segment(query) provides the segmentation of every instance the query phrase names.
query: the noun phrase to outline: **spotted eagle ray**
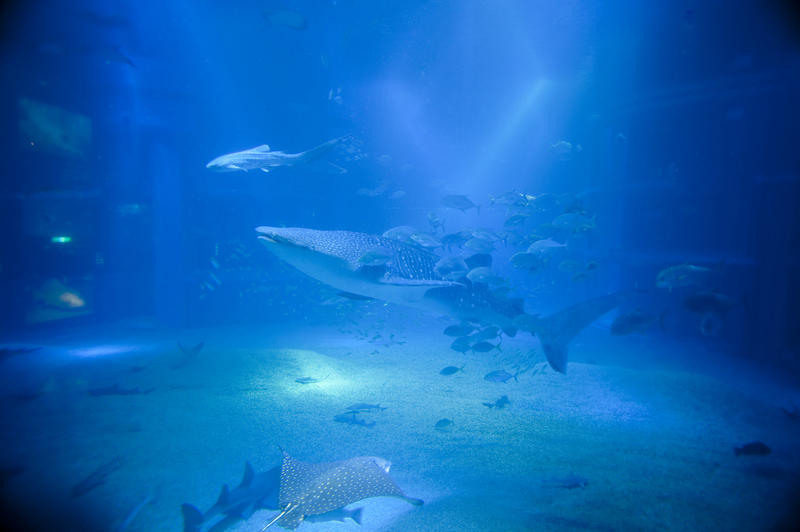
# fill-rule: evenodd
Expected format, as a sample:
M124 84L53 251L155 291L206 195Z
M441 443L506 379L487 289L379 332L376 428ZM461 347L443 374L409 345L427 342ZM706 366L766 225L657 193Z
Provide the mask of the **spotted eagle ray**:
M307 275L344 292L406 306L437 315L449 315L463 321L473 321L500 326L509 336L513 336L519 327L541 337L548 361L554 370L565 373L567 361L567 344L576 335L595 320L619 304L619 297L615 295L592 299L569 307L545 319L525 314L522 299L508 299L494 292L485 284L470 282L466 277L455 281L446 279L436 273L437 254L405 242L379 236L349 231L327 231L302 228L283 228L262 226L256 228L259 238L273 254ZM366 264L360 259L378 248L388 259L382 264Z
M391 463L383 458L363 456L340 461L320 463L309 463L296 460L284 451L283 456L279 493L279 504L282 511L262 528L262 532L274 524L289 529L295 529L306 517L326 514L358 501L371 497L386 496L398 497L414 505L423 505L423 500L407 497L388 474Z

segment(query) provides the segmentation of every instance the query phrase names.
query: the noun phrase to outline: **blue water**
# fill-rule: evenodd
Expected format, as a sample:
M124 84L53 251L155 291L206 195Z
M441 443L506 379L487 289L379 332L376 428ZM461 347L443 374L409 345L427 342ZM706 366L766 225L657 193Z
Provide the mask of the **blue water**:
M282 511L302 517L299 530L449 531L580 530L794 530L800 473L800 181L796 142L800 135L800 12L789 2L294 1L4 2L0 11L0 147L5 168L0 183L0 518L8 530L260 530ZM258 161L235 154L261 146ZM285 227L351 233L286 232ZM297 526L284 516L272 528ZM249 462L256 480L241 475Z

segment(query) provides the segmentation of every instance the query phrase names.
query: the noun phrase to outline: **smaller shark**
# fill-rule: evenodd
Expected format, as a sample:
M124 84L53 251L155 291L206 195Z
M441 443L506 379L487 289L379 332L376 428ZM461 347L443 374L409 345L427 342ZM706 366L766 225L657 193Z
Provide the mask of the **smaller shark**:
M201 512L198 508L190 504L182 504L182 510L184 521L184 532L199 532L203 526L218 516L223 515L223 519L217 522L213 527L218 530L223 529L239 520L247 519L256 511L260 509L273 509L278 508L278 495L281 467L277 466L266 472L256 474L251 464L246 462L243 478L240 484L230 491L226 483L223 487L216 503L205 512ZM225 525L217 526L224 521Z
M307 151L292 154L281 151L274 151L266 144L249 149L220 156L207 163L206 168L217 171L225 172L238 171L246 171L258 169L268 173L270 168L285 166L292 166L309 163L322 157L349 137L340 137L328 141Z
M251 464L246 461L244 475L240 485L231 490L227 485L223 486L217 501L205 512L190 504L183 504L184 532L222 532L242 520L247 520L257 511L262 509L275 510L279 509L279 491L281 480L281 465L262 473L255 473ZM362 509L358 508L351 510L340 508L333 511L314 516L312 522L343 521L348 518L361 525Z

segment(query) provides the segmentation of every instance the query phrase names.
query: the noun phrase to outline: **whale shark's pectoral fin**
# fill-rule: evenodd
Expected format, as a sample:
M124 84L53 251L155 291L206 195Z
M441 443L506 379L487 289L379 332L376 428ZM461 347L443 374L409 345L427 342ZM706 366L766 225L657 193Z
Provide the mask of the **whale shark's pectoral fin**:
M231 164L230 166L229 164L229 168L236 170L242 170L247 171L241 167L237 165Z
M344 291L340 291L336 294L342 297L354 300L374 300L374 298L353 293Z
M459 282L438 280L416 279L410 279L391 276L385 276L379 280L380 283L401 286L432 287L463 286Z

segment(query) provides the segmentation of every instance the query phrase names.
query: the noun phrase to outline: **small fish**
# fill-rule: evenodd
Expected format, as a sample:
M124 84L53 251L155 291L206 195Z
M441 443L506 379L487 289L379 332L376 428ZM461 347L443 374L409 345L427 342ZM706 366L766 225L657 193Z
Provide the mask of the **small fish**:
M518 226L524 223L529 217L529 215L523 214L517 214L512 216L505 220L504 225L506 227L513 227Z
M444 246L446 246L449 250L453 247L460 247L464 245L472 236L468 231L458 231L460 232L448 234L441 237L441 241Z
M571 473L569 475L562 477L554 477L546 479L542 482L543 486L551 487L555 487L567 489L585 488L588 484L588 479Z
M659 288L666 288L671 291L674 288L680 287L695 286L703 284L707 276L712 270L705 267L701 267L689 264L683 264L662 269L658 274L656 280L656 286Z
M494 244L490 241L482 238L472 237L464 243L464 247L476 252L483 253L491 253L494 249Z
M459 195L449 195L445 196L440 200L443 206L465 212L470 209L475 208L479 214L480 207L467 198L466 196L458 194Z
M106 483L107 477L112 473L122 467L124 461L122 456L117 456L108 462L100 466L81 481L74 485L71 489L70 494L73 499L83 495L95 488Z
M483 353L491 351L495 349L502 351L499 344L492 344L486 341L475 343L471 348L473 352Z
M310 377L302 377L295 379L295 383L306 384L318 383L322 380Z
M87 393L92 396L123 395L145 395L153 392L155 388L140 389L139 387L126 388L122 387L116 382L113 386L90 388Z
M427 216L428 221L431 227L434 232L438 231L440 229L444 232L444 221L436 212L430 211Z
M392 252L385 248L374 248L363 254L358 260L359 263L365 266L383 266L387 264L392 260L393 256Z
M364 426L368 428L373 427L376 423L375 421L367 422L363 419L357 417L357 412L349 412L334 416L334 421L347 424Z
M439 431L447 431L451 429L453 425L453 421L447 418L441 418L434 426L434 428Z
M498 337L500 333L500 328L495 326L489 326L476 333L472 335L473 342L480 342L486 340L490 340Z
M461 324L459 325L452 325L445 328L443 332L446 336L455 337L465 337L469 335L476 329L474 326L467 324Z
M460 371L463 372L464 364L460 367L452 366L448 366L442 369L439 373L440 375L447 376L452 375Z
M526 252L518 252L510 257L509 261L512 265L514 267L518 269L522 269L534 271L542 268L547 262L542 256L542 254Z
M570 142L565 140L559 140L550 146L551 151L562 161L568 161L573 155L582 151L582 147L580 144L574 145Z
M443 278L450 280L457 280L465 276L468 270L468 266L461 257L453 256L444 257L438 261L434 267L434 272Z
M386 231L382 234L383 237L408 243L413 243L413 240L411 240L411 235L417 231L415 229L409 226L398 226L390 229Z
M543 239L533 242L528 248L526 252L536 254L542 254L550 252L554 249L566 247L566 244L562 244L550 238Z
M470 336L463 336L455 339L451 344L451 349L457 352L464 353L470 350L472 346L472 342Z
M432 235L428 233L419 232L415 232L410 235L411 240L417 244L423 247L428 248L433 248L442 247L442 243L438 239Z
M476 253L464 259L464 261L469 269L472 269L480 267L491 267L492 263L492 256L487 253Z
M568 273L573 273L581 270L582 266L580 262L576 260L570 259L565 259L558 264L558 269L563 272Z
M357 403L352 405L347 408L348 413L353 412L361 412L382 411L387 409L387 407L381 407L380 404Z
M503 395L493 403L483 402L482 404L490 409L494 408L501 409L507 405L511 403L510 402L507 396Z
M746 455L763 456L771 454L771 449L767 445L759 441L751 442L744 445L742 447L734 448L734 452L735 456Z
M474 283L487 283L491 280L493 276L491 270L487 267L479 267L471 270L467 273L466 277Z
M504 370L497 370L489 373L484 376L484 380L491 382L500 382L504 383L512 378L518 382L519 371L513 375Z

